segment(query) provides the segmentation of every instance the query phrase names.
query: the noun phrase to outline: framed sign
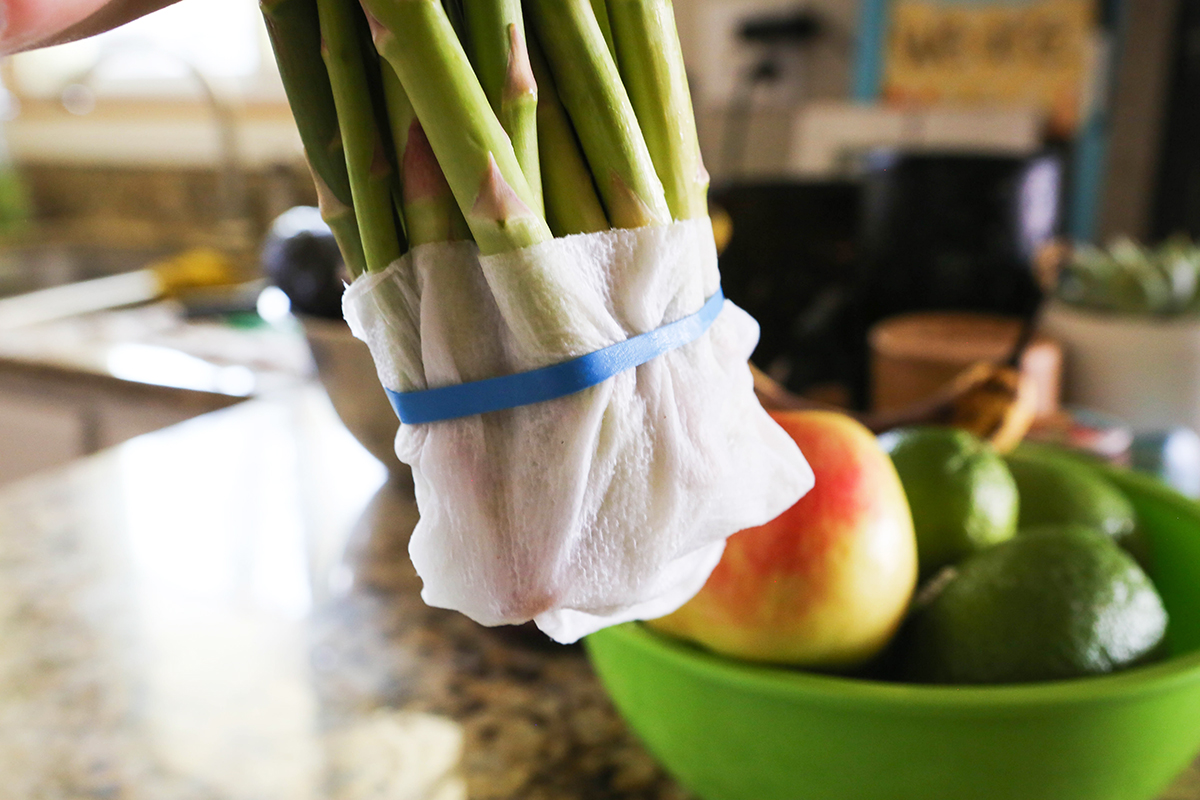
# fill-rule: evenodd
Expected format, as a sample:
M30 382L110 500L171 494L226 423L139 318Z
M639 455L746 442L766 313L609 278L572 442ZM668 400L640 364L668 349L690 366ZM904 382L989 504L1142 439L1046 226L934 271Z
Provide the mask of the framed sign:
M1067 137L1077 130L1086 108L1096 68L1097 16L1094 0L891 0L887 12L887 26L879 42L881 54L878 94L885 102L903 105L990 105L1035 107L1044 112L1050 132Z

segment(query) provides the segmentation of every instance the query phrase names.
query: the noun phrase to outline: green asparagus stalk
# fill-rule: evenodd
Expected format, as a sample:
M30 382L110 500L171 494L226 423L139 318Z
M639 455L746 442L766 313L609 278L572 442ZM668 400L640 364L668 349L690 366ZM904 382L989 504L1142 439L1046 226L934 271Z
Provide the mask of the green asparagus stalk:
M669 223L672 217L634 111L589 0L529 0L530 17L555 78L560 96L573 124L611 223L619 229Z
M466 12L464 8L465 0L443 0L443 7L452 26L458 37L460 42L466 42L467 38ZM475 2L475 0L470 0L470 2Z
M682 220L706 216L709 177L702 162L690 93L671 0L608 0L608 9L616 43L619 68L674 219Z
M492 110L439 0L362 0L371 17L372 29L378 51L392 65L405 89L482 254L491 254L513 250L549 240L553 236L542 215L535 210L537 204L506 133Z
M360 44L358 8L349 0L317 0L322 38L322 56L327 68L334 98L342 141L345 148L354 212L357 219L368 271L381 271L402 254L392 201L393 174L376 117L368 79L366 56Z
M322 216L330 227L342 253L343 259L352 275L361 274L367 267L352 205L352 197L346 162L330 80L320 55L321 39L316 0L262 0L260 6L288 99L317 188Z
M338 246L345 264L352 277L356 277L366 270L366 259L356 217L353 208L345 203L333 192L320 174L309 164L317 194L319 210L322 218L329 227Z
M538 148L536 112L538 89L530 66L526 43L527 39L520 0L473 0L464 7L470 54L481 85L493 110L510 139L517 158L540 210L542 206L541 176Z
M407 240L410 247L433 242L469 239L470 233L462 214L436 161L410 101L393 69L386 61L380 64L384 97L396 155L399 189L397 199L401 206Z
M610 227L566 111L561 104L554 81L535 37L529 37L530 61L539 90L537 129L541 164L546 217L555 236L604 231Z
M395 163L403 164L404 152L410 127L416 120L416 113L395 72L387 62L381 60L379 65L380 69L381 82L389 126L396 154ZM403 184L402 169L399 176L399 184Z
M592 7L603 35L611 56L615 59L617 57L611 24L608 11L605 0L591 0Z

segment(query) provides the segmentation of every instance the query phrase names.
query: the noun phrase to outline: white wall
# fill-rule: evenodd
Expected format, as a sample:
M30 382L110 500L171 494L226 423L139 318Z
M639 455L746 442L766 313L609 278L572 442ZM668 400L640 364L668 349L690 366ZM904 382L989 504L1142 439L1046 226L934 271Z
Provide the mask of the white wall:
M850 85L858 7L858 0L675 0L676 17L695 96L696 114L708 166L717 181L729 171L720 158L726 124L730 117L729 93L744 100L746 91L738 76L765 52L737 45L730 33L738 20L753 14L811 7L828 23L825 35L802 52L779 51L786 76L779 87L758 91L750 104L748 145L743 163L746 173L777 174L787 168L797 125L797 111L804 101L846 98ZM57 108L27 109L3 128L14 158L21 162L42 163L193 167L220 164L221 154L215 126L206 107L181 115L109 113L102 97L95 112L79 118ZM301 158L298 136L285 114L241 118L237 126L238 157L248 169ZM746 113L735 104L733 114Z
M771 176L790 171L791 151L802 106L805 102L839 100L849 97L859 8L857 0L675 0L677 23L692 84L701 144L714 183L735 175ZM779 47L773 52L739 43L732 34L739 20L767 13L781 13L796 9L812 9L825 23L824 35L801 49ZM751 96L744 78L751 65L769 55L776 57L784 75L777 86L758 88ZM728 163L728 137L736 135L739 118L744 117L747 141L738 164Z

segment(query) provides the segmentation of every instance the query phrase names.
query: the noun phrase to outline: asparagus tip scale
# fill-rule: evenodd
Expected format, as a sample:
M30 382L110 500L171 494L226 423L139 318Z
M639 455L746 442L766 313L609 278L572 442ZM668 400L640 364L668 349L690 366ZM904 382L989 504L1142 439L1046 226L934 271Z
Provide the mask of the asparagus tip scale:
M508 31L510 46L506 78L504 90L504 96L507 101L523 95L537 96L537 86L524 37L516 24L509 24Z
M449 184L438 162L422 126L415 118L409 126L403 158L403 170L405 177L402 187L404 216L407 223L410 245L415 246L431 243L469 239L470 235L466 222L454 200Z
M375 177L382 177L390 175L392 171L392 166L382 137L376 136L375 138L372 159L370 166L370 174Z
M481 183L479 192L472 207L472 216L503 224L510 219L534 216L534 213L505 179L493 156L489 154L489 162Z
M655 212L642 195L627 182L617 170L611 170L610 175L609 216L615 228L635 228L663 224L669 221L661 214Z
M332 215L352 208L341 201L332 191L325 180L310 166L310 173L313 179L318 202L318 206L323 215Z
M386 32L386 28L370 10L364 5L360 4L367 21L371 35L373 40L376 40Z
M344 143L339 126L334 132L328 143L327 148L328 153L339 158L344 158Z
M313 178L318 200L318 207L322 218L329 226L341 253L343 261L352 276L357 276L366 271L365 255L353 208L342 201L332 190L322 176L310 163L310 171Z
M394 35L384 22L377 17L368 7L367 3L360 1L360 5L366 18L370 34L378 52L382 52L382 42L386 39Z
M414 120L409 128L404 155L404 174L403 193L405 202L411 202L448 195L450 191L449 186L434 154L423 128L419 122Z

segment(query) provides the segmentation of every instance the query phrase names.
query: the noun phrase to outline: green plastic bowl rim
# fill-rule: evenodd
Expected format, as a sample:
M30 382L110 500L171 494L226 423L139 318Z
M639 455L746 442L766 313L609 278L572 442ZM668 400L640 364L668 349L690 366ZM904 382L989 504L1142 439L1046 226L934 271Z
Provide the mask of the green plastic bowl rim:
M688 671L708 674L727 683L743 685L761 695L794 697L803 692L806 700L833 703L860 702L874 704L886 703L939 711L949 708L1009 707L1013 709L1037 705L1107 702L1124 702L1139 695L1169 691L1182 684L1200 682L1200 650L1105 675L1037 683L977 686L912 684L827 674L733 660L650 631L639 623L629 623L605 630L596 635L619 637L627 645L654 651ZM1152 495L1158 501L1177 508L1183 516L1200 519L1200 503L1189 500L1152 477L1102 465L1101 470L1120 483L1134 487L1139 493Z

